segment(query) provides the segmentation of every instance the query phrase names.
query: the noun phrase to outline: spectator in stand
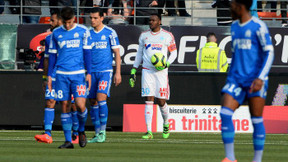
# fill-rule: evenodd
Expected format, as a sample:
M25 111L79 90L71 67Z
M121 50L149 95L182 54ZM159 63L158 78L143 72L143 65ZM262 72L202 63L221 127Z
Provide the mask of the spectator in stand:
M4 11L4 7L0 7L0 13L1 15ZM5 4L4 1L5 0L0 0L0 6Z
M111 10L111 12L109 7L108 11L108 15L110 11L111 18L110 16L109 18L110 20L108 24L128 24L129 22L128 23L129 17L129 13L130 13L127 7L127 1L125 0L115 0L112 5ZM123 3L120 3L121 2Z
M37 16L42 14L41 9L41 0L27 0L23 1L23 14L28 14L32 16L23 16L23 23L30 23L37 24L39 21L40 16ZM38 7L28 7L30 6L40 6Z
M288 27L287 22L287 1L282 1L280 2L281 10L282 23L282 27Z
M217 7L217 22L218 26L227 26L231 25L232 21L230 7L230 0L216 0L216 2L212 3L212 7L215 8Z
M158 6L158 2L155 0L136 0L136 7L139 7L137 8L136 9L136 16L142 16L136 18L136 24L139 25L148 25L149 23L149 18L151 14L156 14L158 13L157 9L153 8ZM144 17L145 16L147 17Z
M74 6L72 7L76 16L77 14L77 1L79 0L50 0L49 2L49 6L58 6L56 7L50 7L50 14L56 13L60 12L60 10L59 6Z
M168 16L177 16L177 13L175 9L171 9L173 8L176 8L174 2L176 1L172 0L158 0L158 6L159 8L163 8L166 2L166 8L171 8L166 10L168 11ZM180 16L184 16L188 17L192 16L188 13L187 13L186 9L178 9L179 13ZM181 8L186 8L185 0L178 0L178 7ZM158 9L158 13L161 14L163 13L163 10L162 9Z

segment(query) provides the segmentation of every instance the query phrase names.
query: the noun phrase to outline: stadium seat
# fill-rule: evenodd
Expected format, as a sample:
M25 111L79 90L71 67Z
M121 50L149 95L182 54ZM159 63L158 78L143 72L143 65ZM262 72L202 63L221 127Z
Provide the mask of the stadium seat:
M260 19L267 20L281 20L281 14L277 15L276 12L258 12L258 15Z

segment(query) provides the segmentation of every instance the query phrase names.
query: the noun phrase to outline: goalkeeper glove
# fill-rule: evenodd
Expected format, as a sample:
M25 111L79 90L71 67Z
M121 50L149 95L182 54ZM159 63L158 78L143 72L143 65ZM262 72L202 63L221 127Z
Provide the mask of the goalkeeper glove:
M164 70L164 69L169 67L170 65L169 61L168 63L167 61L165 66L154 67L159 71Z
M133 68L131 70L130 80L129 78L129 83L132 88L135 86L136 78L136 70L137 69Z

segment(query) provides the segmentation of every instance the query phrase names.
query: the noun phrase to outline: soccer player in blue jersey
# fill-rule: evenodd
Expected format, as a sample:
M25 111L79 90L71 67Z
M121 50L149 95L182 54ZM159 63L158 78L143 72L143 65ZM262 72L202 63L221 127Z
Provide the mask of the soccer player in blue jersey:
M91 89L88 97L90 101L91 109L90 113L92 122L95 128L95 137L91 140L87 142L91 143L100 142L105 142L106 136L106 126L108 114L108 109L106 101L110 94L110 88L112 80L113 69L112 67L113 57L113 53L115 54L116 70L113 81L117 87L121 82L121 61L119 48L120 46L117 34L112 28L105 26L102 22L104 18L103 11L99 8L93 8L90 14L91 24L93 28L90 31L92 42L92 65L91 69L92 73L92 84Z
M49 34L45 39L45 50L44 69L43 82L43 86L46 90L45 91L45 100L44 121L44 128L45 132L43 134L39 135L35 135L34 137L38 142L49 143L49 144L53 142L52 136L51 133L52 127L54 120L55 113L54 112L54 108L56 103L55 98L55 74L56 76L55 70L53 71L52 78L52 89L51 93L47 85L47 77L48 67L49 53L48 51L51 38L51 34ZM77 111L74 100L72 98L71 102L72 116L73 125L72 128L73 132L72 137L72 143L78 143L78 129L79 125L78 122ZM60 12L56 12L51 15L50 20L50 26L51 24L50 30L51 32L56 28L61 25L62 25L62 21L60 16ZM70 103L69 106L67 107L70 107Z
M56 69L56 75L55 90L56 100L60 101L62 109L61 120L62 125L65 137L65 143L57 148L75 148L71 142L72 117L70 112L71 110L66 106L70 103L67 101L71 100L71 94L73 94L78 111L79 129L78 127L79 135L79 143L80 147L85 147L87 142L85 132L85 124L87 117L87 110L85 106L86 98L86 85L85 81L87 81L90 89L91 81L91 40L89 30L85 26L74 23L75 18L73 9L69 7L64 7L61 11L61 16L64 25L59 27L54 30L51 36L51 40L49 48L50 57L49 55L48 80L48 85L50 92L52 89L52 74L55 67ZM85 67L87 71L86 80L85 78Z
M265 129L263 123L263 119L262 115L265 103L265 99L267 94L268 82L268 74L274 58L274 51L267 26L259 19L250 15L249 10L252 4L252 0L232 0L231 6L232 18L237 21L234 21L231 26L232 44L232 53L233 53L231 66L228 75L226 83L222 90L222 106L220 114L222 122L222 138L224 145L226 158L224 158L222 162L230 162L237 161L234 154L234 137L235 133L232 118L234 112L246 99L248 102L249 108L254 131L253 135L254 153L253 161L260 162L262 158L265 140Z

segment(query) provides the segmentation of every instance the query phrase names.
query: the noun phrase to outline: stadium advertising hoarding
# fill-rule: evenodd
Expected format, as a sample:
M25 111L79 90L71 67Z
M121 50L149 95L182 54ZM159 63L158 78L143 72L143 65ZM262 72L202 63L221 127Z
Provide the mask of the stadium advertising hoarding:
M221 119L219 114L221 107L220 105L168 105L169 114L170 132L221 132ZM265 106L263 115L265 128L267 133L287 133L288 129L288 106ZM145 111L145 105L135 105L125 104L123 112L123 132L146 132L145 117L144 113ZM252 133L253 129L248 106L242 106L238 109L237 109L233 115L233 120L235 132L242 133ZM152 130L154 132L163 132L163 121L160 110L155 104L153 110Z
M216 33L218 40L219 47L220 47L226 51L229 63L231 60L231 49L230 42L231 44L230 27L207 27L185 26L174 26L168 27L164 26L165 29L172 32L175 38L178 50L178 57L172 65L169 71L197 71L196 66L196 51L200 48L204 46L206 42L206 36L208 32L212 32ZM127 26L115 25L110 26L115 29L118 34L120 43L121 44L120 51L121 58L124 65L128 65L127 67L131 67L134 62L135 58L138 48L138 39L142 31L148 28L146 27L142 27L129 25ZM288 54L288 48L284 48L288 46L288 30L281 28L270 28L271 38L275 48L275 57L273 65L272 72L287 72ZM32 39L39 34L44 32L50 27L47 25L24 25L18 25L17 48L29 48L29 44ZM124 67L123 70L128 72L131 69ZM16 61L21 61L18 57Z
M221 132L221 121L219 113L222 106L216 105L168 105L169 115L170 131L173 132ZM146 130L144 113L145 111L145 106L141 105L124 105L123 128L123 132L145 132ZM233 116L233 122L235 127L235 131L243 133L249 133L253 132L253 129L250 117L249 110L247 106L241 106L235 113ZM163 132L163 121L160 110L157 106L154 105L153 119L152 124L152 131L157 132ZM138 111L140 113L134 113Z

